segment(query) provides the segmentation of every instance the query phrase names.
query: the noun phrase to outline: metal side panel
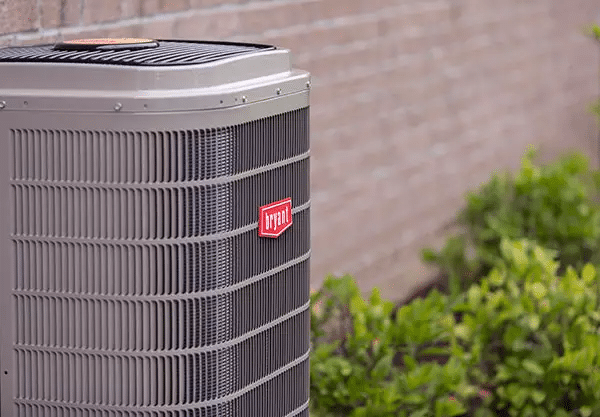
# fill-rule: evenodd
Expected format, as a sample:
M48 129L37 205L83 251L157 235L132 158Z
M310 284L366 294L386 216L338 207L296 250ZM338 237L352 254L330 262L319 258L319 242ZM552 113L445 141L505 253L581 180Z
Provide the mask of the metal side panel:
M197 87L193 87L193 83L177 82L176 72L156 74L157 79L163 79L174 84L165 86L170 88L156 88L152 85L144 87L134 80L125 83L128 87L109 89L105 80L114 78L120 81L128 74L101 74L95 74L96 66L79 68L64 65L64 68L57 68L58 64L49 66L48 71L40 71L39 65L31 64L23 68L10 64L0 62L0 108L6 111L25 111L50 110L71 113L102 112L111 113L115 112L126 113L177 112L217 109L224 109L259 102L310 90L310 77L307 72L295 70L243 81ZM87 85L80 88L61 88L52 82L52 76L65 78L67 83L72 79L83 79ZM190 77L207 82L213 79L213 74L200 74L196 71L188 71ZM28 86L25 82L30 78L42 80L39 86L32 81ZM36 69L37 75L31 74L27 77L22 74L32 68ZM134 71L128 75L141 76L143 71ZM2 85L2 80L11 80L10 84ZM18 77L26 78L18 83Z
M13 417L13 400L15 393L15 376L13 341L15 337L15 307L12 293L15 271L13 260L13 250L11 240L11 219L13 215L10 203L11 199L9 182L11 177L10 143L9 139L8 118L0 116L0 319L0 415Z
M139 111L134 112L126 111L115 111L111 106L104 111L95 106L96 110L82 111L77 100L67 97L52 99L53 105L39 109L31 108L31 103L27 101L27 106L20 105L15 109L8 106L0 111L0 120L5 119L4 126L9 128L90 130L143 130L147 131L160 130L206 128L234 125L282 113L300 108L307 107L309 103L309 91L305 90L256 102L220 108L216 107L205 110L192 110L164 111L152 110L156 103L165 100L161 98L148 99L148 109L142 111L142 104L138 103ZM67 108L74 109L70 111L61 110Z
M289 417L306 415L308 397L310 217L309 114L307 91L256 103L210 111L159 113L81 113L52 111L0 110L0 392L1 417L201 417ZM276 239L258 237L258 208L289 197L292 201L292 226Z

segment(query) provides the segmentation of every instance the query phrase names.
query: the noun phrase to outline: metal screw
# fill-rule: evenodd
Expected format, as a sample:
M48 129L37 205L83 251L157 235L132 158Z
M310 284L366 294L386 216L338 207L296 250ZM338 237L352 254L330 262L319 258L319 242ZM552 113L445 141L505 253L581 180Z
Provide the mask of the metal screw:
M119 111L122 109L123 105L120 103L116 103L115 107L114 105L114 110L118 112Z
M6 102L4 101L0 101L0 110L4 109L6 106Z
M242 96L242 102L246 103L247 101L247 97L246 96Z
M281 93L281 88L277 88L276 93L278 95L282 94Z

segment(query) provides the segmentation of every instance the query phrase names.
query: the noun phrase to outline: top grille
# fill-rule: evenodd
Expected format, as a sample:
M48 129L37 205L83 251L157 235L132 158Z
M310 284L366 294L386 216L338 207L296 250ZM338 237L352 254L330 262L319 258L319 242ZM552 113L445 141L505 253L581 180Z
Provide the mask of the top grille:
M222 42L192 41L158 40L158 47L139 49L134 46L130 48L79 50L61 50L50 44L46 45L0 48L0 62L41 62L64 63L97 64L128 66L176 66L205 64L241 55L275 49L275 47L267 45L236 43Z

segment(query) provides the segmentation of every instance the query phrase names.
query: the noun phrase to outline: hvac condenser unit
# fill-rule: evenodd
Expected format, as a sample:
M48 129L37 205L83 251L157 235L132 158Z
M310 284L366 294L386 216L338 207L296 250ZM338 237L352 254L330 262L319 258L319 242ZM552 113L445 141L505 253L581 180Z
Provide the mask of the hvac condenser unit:
M273 417L308 416L309 288L309 74L291 69L289 51L263 45L166 40L104 39L0 49L0 409L2 417Z

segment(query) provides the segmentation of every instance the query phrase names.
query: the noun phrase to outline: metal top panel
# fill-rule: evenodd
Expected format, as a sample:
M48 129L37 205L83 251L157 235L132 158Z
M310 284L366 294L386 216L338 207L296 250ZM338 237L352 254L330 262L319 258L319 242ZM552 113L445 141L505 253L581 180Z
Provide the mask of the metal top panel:
M201 42L157 41L160 46L137 49L135 45L128 49L120 49L124 45L117 45L117 49L72 49L54 50L50 45L13 48L0 48L0 95L6 98L28 95L54 97L82 96L93 97L130 95L139 97L158 96L181 96L210 94L209 90L244 89L249 86L289 77L292 71L289 51L264 45Z

